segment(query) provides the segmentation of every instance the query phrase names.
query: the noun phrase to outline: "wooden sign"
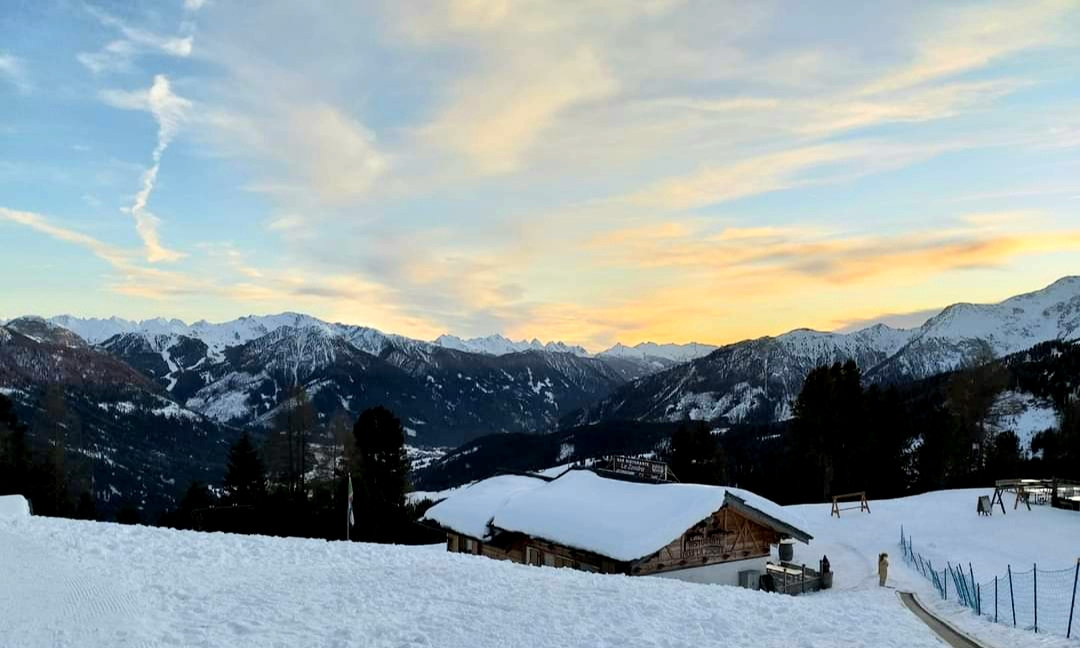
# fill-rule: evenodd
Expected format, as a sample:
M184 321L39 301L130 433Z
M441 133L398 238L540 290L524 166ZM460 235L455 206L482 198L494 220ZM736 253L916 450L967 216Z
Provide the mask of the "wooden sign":
M640 478L661 481L667 481L668 477L667 463L632 457L617 456L611 459L611 471Z
M992 506L990 496L978 496L977 511L979 515L986 515L988 516L992 514Z

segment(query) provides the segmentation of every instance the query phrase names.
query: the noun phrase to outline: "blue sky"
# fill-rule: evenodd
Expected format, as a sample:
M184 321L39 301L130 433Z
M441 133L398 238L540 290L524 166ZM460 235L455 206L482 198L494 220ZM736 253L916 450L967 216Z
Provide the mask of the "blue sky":
M997 300L1078 272L1080 237L1080 4L1070 1L814 3L647 0L385 2L251 3L205 0L86 2L45 0L0 8L0 260L0 318L24 314L221 319L288 309L428 339L442 333L560 339L595 349L620 341L724 342L806 326L835 330L877 320L911 324L949 302Z

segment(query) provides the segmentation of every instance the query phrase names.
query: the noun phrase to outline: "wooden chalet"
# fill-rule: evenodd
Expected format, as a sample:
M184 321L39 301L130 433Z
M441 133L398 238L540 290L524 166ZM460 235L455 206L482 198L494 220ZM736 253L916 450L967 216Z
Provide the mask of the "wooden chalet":
M522 475L498 475L461 490L429 509L424 519L447 531L447 551L473 554L539 566L567 567L592 572L637 575L657 575L710 583L739 584L740 572L763 573L773 545L789 538L808 543L812 536L797 527L794 519L775 503L739 489L692 484L646 483L588 469L574 469L554 479Z

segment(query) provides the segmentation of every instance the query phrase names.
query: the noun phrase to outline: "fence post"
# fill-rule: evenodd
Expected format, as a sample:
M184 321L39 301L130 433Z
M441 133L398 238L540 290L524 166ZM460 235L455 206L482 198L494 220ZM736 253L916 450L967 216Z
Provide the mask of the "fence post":
M1071 628L1074 610L1078 578L1080 578L1080 559L1078 559L1074 574L1074 585L1072 593L1067 633L1067 638L1071 638Z
M1016 626L1015 601L1013 587L1013 583L1011 571L1011 564L1008 567L1008 572L1010 595L1010 599L1012 610L1012 615L1014 626Z
M971 580L971 586L972 588L977 590L977 589L977 585L974 578L972 565L969 561L969 572ZM976 597L977 595L977 591L976 592Z
M1037 564L1033 564L1033 581L1034 603L1034 632L1038 634L1038 617L1037 580Z

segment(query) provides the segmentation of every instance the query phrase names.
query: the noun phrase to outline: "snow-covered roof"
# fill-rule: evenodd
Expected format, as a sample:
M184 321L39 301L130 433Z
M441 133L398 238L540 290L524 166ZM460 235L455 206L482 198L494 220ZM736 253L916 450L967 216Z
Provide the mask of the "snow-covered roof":
M547 483L545 479L521 475L499 475L476 483L455 492L439 503L428 509L423 518L453 531L478 539L486 539L489 534L489 524L496 512L512 498L523 495Z
M21 495L6 495L0 497L0 519L13 519L29 517L31 513L29 503L25 497Z
M558 544L592 552L620 561L632 561L651 555L727 504L752 514L762 523L806 541L811 537L799 528L806 528L799 518L772 502L742 489L690 484L664 484L642 483L605 478L587 470L573 470L547 484L521 491L508 498L495 513L492 525L499 529L522 533Z

